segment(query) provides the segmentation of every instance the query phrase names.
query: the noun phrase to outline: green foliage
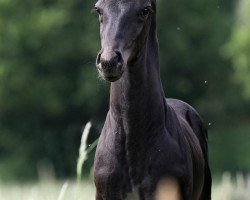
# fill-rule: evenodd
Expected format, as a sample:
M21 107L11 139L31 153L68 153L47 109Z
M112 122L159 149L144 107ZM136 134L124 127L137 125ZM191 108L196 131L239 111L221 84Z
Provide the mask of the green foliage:
M6 0L0 2L0 119L0 165L5 166L10 160L15 169L10 171L10 176L15 171L14 177L19 178L23 174L30 174L25 171L35 172L37 163L43 159L50 159L55 166L58 176L73 174L77 157L77 150L80 143L82 125L93 116L95 121L103 119L104 113L103 105L107 100L107 93L101 91L107 87L98 82L95 67L95 55L98 50L98 23L95 16L91 15L90 11L93 2L76 1L72 2L64 1L47 1L43 0L33 1ZM0 173L0 177L6 176L6 172Z
M250 1L246 0L241 0L238 9L237 18L230 41L225 48L224 53L233 60L234 68L236 72L236 80L241 83L243 84L244 90L244 95L248 100L250 97L250 33Z
M210 159L210 163L212 170L214 174L219 175L225 171L225 169L230 172L234 173L240 171L247 173L250 171L250 154L249 156L250 148L250 135L249 133L250 127L240 127L240 126L233 129L211 130L209 135Z
M224 120L233 106L236 102L232 98L238 87L231 81L233 74L231 63L220 55L221 48L227 41L230 35L234 14L234 7L235 1L209 1L201 0L202 1L193 0L189 1L179 0L173 1L159 1L159 7L158 28L161 51L161 59L162 79L167 96L179 98L184 100L192 104L200 111L207 121L216 121L218 124L229 120ZM228 88L226 91L225 86Z

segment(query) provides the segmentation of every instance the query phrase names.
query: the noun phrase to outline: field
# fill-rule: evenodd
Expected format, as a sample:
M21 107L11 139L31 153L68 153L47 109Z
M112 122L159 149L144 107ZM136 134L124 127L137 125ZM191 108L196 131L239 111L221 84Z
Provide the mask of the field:
M91 181L85 181L79 185L74 181L63 182L50 180L51 181L42 181L38 183L22 184L8 184L0 183L0 200L94 200L94 187ZM229 174L225 173L220 181L215 181L213 188L213 200L250 200L250 178L248 181L244 181L243 177L239 174L233 182Z
M51 171L47 169L40 169L40 181L32 183L8 183L0 182L0 200L94 200L95 190L91 176L89 180L81 180L82 174L82 167L87 158L88 155L93 149L96 145L97 140L89 146L86 142L88 137L89 131L91 127L91 123L88 123L83 131L81 143L79 150L79 158L77 162L77 180L59 181L56 180L53 175L55 173L48 173ZM212 200L250 200L250 176L245 177L240 173L233 177L228 173L224 173L221 177L213 180Z
M75 182L68 182L42 181L44 182L25 184L20 185L18 184L0 184L0 200L94 200L94 188L92 184L86 183L79 185Z

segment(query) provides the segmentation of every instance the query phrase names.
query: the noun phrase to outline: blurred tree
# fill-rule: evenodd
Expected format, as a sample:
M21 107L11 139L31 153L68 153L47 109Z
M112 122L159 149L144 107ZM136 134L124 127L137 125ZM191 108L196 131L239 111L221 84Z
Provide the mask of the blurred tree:
M102 120L104 113L103 105L107 100L107 93L100 91L106 88L103 84L98 84L97 76L95 70L95 55L98 49L98 30L97 21L94 16L90 14L93 2L77 1L70 2L65 0L53 1L40 0L34 1L6 0L0 2L0 130L0 166L8 171L0 173L0 177L9 175L19 178L28 174L34 176L36 172L36 164L43 159L48 159L53 163L58 176L67 175L74 173L81 133L81 128L87 120Z
M230 60L225 59L220 52L223 45L228 41L233 23L235 2L234 0L222 1L191 0L191 1L178 0L172 1L165 1L161 0L159 4L158 30L159 34L161 51L162 81L166 89L167 96L183 99L196 107L204 117L208 124L211 120L214 124L227 123L230 110L234 101L232 98L233 94L237 89L237 86L232 81L233 72Z
M244 94L245 98L249 99L250 97L250 33L250 1L246 0L241 0L238 7L237 12L237 16L230 42L226 45L225 50L225 55L231 58L232 58L237 77L236 78L237 81L243 84L244 90Z

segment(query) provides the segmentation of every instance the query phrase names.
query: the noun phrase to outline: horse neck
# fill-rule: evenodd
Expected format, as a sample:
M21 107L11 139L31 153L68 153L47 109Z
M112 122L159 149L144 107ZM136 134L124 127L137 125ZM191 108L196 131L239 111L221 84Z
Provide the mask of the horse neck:
M165 99L160 78L159 67L159 54L157 38L155 34L155 30L150 30L146 42L143 46L139 58L132 64L128 65L121 79L111 84L110 99L110 109L111 113L117 121L117 122L122 124L126 133L131 135L134 131L138 135L141 131L145 136L146 130L150 130L150 127L155 127L159 128L164 126L165 118Z
M132 65L128 65L121 79L111 84L110 99L110 114L119 130L122 130L121 134L125 137L125 145L126 157L129 168L129 174L133 184L136 185L142 181L146 163L145 162L147 153L144 152L150 148L144 148L152 146L148 142L152 142L156 135L162 133L165 126L165 115L166 107L165 99L160 78L159 69L158 44L156 36L151 32L146 41L143 47L139 57Z

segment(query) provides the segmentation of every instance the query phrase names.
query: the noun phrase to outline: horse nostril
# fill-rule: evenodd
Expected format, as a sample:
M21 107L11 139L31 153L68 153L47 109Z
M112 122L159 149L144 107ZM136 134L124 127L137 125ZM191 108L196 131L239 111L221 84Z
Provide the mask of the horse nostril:
M99 65L101 61L101 53L98 53L96 60L96 65Z
M122 64L123 62L122 56L120 52L119 51L115 51L115 52L117 56L117 58L118 64Z

